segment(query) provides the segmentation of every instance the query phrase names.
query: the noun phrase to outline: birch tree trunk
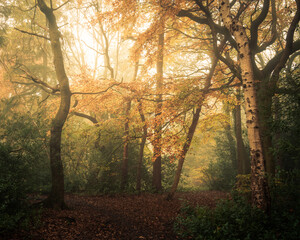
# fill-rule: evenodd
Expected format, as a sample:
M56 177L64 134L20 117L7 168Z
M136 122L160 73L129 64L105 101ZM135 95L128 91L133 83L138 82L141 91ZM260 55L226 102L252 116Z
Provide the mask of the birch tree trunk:
M243 87L245 99L246 119L250 149L251 159L251 180L252 200L252 204L263 210L267 211L270 205L270 201L268 187L266 179L266 173L261 136L258 116L257 95L255 85L255 81L253 68L251 58L251 53L249 45L249 40L246 34L245 28L242 25L238 20L231 17L230 10L229 0L220 0L220 14L225 26L229 30L236 40L238 47Z
M60 86L60 105L55 117L52 121L50 143L50 161L52 181L52 185L50 194L45 203L46 206L51 207L55 209L62 209L65 207L64 198L64 179L63 166L61 156L61 141L62 129L69 113L71 97L71 93L69 87L69 81L65 71L62 52L61 48L60 39L61 33L59 32L54 13L53 9L48 7L44 1L45 0L39 0L37 1L39 9L45 14L49 24L49 31L51 46L54 58L54 63L56 75L58 81Z

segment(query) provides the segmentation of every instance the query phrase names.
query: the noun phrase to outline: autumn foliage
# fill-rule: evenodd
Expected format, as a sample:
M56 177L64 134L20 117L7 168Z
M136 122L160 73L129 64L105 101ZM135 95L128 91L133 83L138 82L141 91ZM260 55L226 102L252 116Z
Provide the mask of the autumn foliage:
M138 204L152 206L163 222L154 238L164 238L164 230L172 235L168 221L177 214L170 207L178 208L176 191L207 189L229 190L235 187L236 177L250 174L250 203L268 215L272 207L272 182L278 172L299 169L299 122L299 32L300 4L298 0L277 1L273 0L246 1L212 0L203 1L163 0L64 0L43 0L13 1L5 0L0 7L0 144L13 159L19 159L28 173L21 177L27 185L24 196L34 193L43 195L41 205L64 212L47 210L42 217L48 224L43 230L50 239L56 231L72 238L71 229L76 233L91 232L109 238L126 237L115 231L115 225L120 224L126 232L129 226L119 220L127 214L117 215L118 204L123 205L132 221L151 223L145 233L136 231L140 239L147 238L151 229L155 229L155 220L147 218L149 212L136 216L127 194L143 195L135 199ZM89 222L90 229L83 227L85 210L92 214L103 228L97 232L95 223ZM148 195L156 204L148 202L144 193L161 193L164 196ZM103 197L80 197L69 193L103 195ZM74 209L74 216L68 215L68 205ZM123 194L111 199L111 206L108 194ZM166 198L171 201L169 206L164 206ZM168 217L157 213L166 210ZM65 229L59 228L55 222L61 223ZM92 212L93 207L98 208L98 213ZM110 210L114 220L109 220ZM97 218L99 212L103 212L103 216Z

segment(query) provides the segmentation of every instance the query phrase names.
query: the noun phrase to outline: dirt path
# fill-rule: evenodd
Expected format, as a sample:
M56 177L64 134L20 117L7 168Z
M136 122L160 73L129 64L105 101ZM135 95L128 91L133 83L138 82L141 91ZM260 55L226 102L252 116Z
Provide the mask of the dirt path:
M173 223L183 201L188 201L194 204L213 206L216 199L223 198L227 195L221 192L206 191L197 193L178 193L173 201L166 201L162 195L147 194L140 196L88 196L66 195L66 202L70 209L62 211L46 210L43 212L40 226L35 229L20 232L6 239L14 239L51 240L61 239L68 240L85 240L108 239L112 240L157 239L173 240L177 238L173 232Z

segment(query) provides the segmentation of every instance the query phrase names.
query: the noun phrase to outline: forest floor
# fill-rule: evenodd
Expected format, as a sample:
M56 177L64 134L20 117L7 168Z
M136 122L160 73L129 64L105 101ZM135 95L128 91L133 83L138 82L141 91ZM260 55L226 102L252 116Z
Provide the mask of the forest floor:
M225 198L227 194L223 192L213 191L204 191L200 192L194 192L176 193L174 199L170 201L165 200L165 195L152 194L132 195L98 196L84 196L69 194L65 197L69 210L58 211L47 209L42 211L40 222L30 229L19 231L3 239L46 240L54 240L58 239L71 240L97 240L106 239L115 240L153 239L157 239L171 240L178 239L173 231L173 226L174 220L179 212L180 208L184 202L188 202L193 205L197 205L214 207L217 199Z

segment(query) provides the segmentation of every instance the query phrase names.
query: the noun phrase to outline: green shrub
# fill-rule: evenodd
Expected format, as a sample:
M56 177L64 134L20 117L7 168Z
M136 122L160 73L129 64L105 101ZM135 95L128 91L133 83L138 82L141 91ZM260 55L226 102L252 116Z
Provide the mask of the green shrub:
M172 187L174 180L176 172L177 167L177 163L176 161L172 161L169 156L163 156L162 159L162 187L164 190L168 190ZM184 171L183 171L182 175L181 175L179 184L184 184L185 182L186 175Z
M0 233L2 233L14 229L19 222L21 218L25 217L27 208L26 199L26 184L25 177L27 174L26 168L20 156L14 156L9 153L9 148L0 144L0 217Z
M211 161L208 166L202 170L203 175L202 180L207 187L212 190L230 191L234 185L237 170L236 167L237 160L236 157L236 150L235 143L233 140L232 131L226 127L224 130L218 132L215 138L216 143L216 147L214 153L214 161Z
M272 203L269 215L249 204L246 198L242 196L237 192L232 192L232 199L223 200L219 202L216 208L212 209L205 207L199 207L193 208L189 206L184 206L176 220L174 225L175 231L181 239L203 239L207 240L214 239L229 239L233 240L238 239L262 239L266 240L271 239L277 240L298 239L300 235L299 186L296 181L299 179L299 172L285 173L286 175L281 178L281 184L276 184L271 187L271 191Z
M29 172L23 177L30 192L46 192L50 190L50 186L51 178L48 155L47 153L48 149L48 142L47 131L50 129L49 122L45 121L43 112L37 112L31 115L26 113L16 113L10 112L6 114L0 113L0 132L1 130L0 141L11 147L14 151L14 155L18 154L17 158L20 158L21 166Z
M224 190L226 191L231 190L234 184L235 177L236 173L235 169L233 169L232 164L231 162L225 159L220 159L216 162L210 162L209 166L206 168L202 170L203 175L202 179L206 186L211 190Z

